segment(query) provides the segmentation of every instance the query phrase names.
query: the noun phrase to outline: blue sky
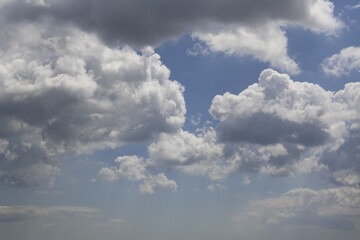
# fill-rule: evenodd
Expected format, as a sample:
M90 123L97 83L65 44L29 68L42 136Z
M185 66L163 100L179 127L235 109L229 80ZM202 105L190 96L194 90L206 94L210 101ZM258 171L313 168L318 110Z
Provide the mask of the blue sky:
M0 0L0 191L0 232L3 239L54 240L74 239L83 240L142 240L181 240L185 239L214 240L343 239L356 240L360 234L360 156L359 152L360 134L360 56L359 1L295 0L218 1L110 0Z

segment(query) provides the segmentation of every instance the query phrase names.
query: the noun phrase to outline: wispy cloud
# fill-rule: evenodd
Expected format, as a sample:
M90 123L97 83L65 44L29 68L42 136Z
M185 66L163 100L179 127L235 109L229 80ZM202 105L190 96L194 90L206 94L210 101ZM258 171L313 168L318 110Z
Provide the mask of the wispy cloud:
M341 187L343 188L334 188L318 190L314 190L305 188L300 188L294 189L278 197L270 198L263 200L252 201L247 208L245 213L233 217L234 220L241 221L246 221L252 219L268 225L289 223L315 225L322 227L348 230L354 228L354 224L351 217L360 218L360 211L358 207L360 203L360 190L356 188Z
M91 216L98 213L98 209L94 208L84 207L62 206L43 207L35 206L0 206L0 222L10 222L21 221L23 220L44 217L67 216L75 216L79 215L84 216ZM49 227L48 225L44 227Z
M353 5L346 5L346 8L351 10L355 9L360 8L360 2L359 4Z

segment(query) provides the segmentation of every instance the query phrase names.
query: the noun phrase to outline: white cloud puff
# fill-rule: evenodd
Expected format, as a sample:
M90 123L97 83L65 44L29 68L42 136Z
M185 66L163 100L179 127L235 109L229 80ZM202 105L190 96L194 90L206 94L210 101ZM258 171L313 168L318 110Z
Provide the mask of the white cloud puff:
M275 24L266 24L268 25L254 26L241 26L225 27L203 32L199 31L192 34L193 38L198 39L206 43L210 51L217 52L223 52L228 55L233 56L245 56L247 55L252 56L257 59L264 62L269 62L272 67L280 69L289 73L296 74L300 72L298 65L287 55L287 39L284 30Z
M174 135L168 134L161 134L156 142L152 144L148 147L149 154L150 156L149 165L156 166L164 166L176 169L191 175L195 175L206 176L213 180L217 180L225 178L228 174L234 170L232 159L226 160L225 159L223 151L223 145L216 142L216 132L211 128L204 130L204 133L197 136L189 132L181 130Z
M102 168L99 172L96 180L109 181L114 181L120 179L121 177L125 178L129 180L141 182L138 187L139 193L144 194L154 194L156 188L165 189L173 191L177 191L177 186L176 182L167 178L163 173L156 174L151 174L147 169L148 164L147 164L145 159L134 156L124 156L116 158L115 163L119 166L115 167L106 167Z
M264 62L269 62L271 67L276 68L291 74L298 74L300 71L298 64L288 56L287 49L287 40L284 28L296 25L318 33L335 34L342 28L343 24L333 16L334 6L330 1L319 1L302 1L297 7L304 10L304 14L294 18L270 18L265 21L261 21L259 25L257 21L250 21L246 23L221 25L213 28L206 28L196 31L192 34L193 38L198 39L206 43L210 51L217 52L223 52L228 55L241 56L252 56L257 59Z
M339 77L344 75L348 75L350 72L355 71L360 71L360 47L351 46L343 49L337 54L325 59L322 64L323 71L328 74L330 74Z

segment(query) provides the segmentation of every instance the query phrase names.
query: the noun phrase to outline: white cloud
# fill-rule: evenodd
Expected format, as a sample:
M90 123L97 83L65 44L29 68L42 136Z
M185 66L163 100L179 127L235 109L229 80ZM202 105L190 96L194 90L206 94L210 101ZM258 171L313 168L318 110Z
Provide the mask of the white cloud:
M241 56L247 55L252 56L261 61L265 62L269 62L271 66L293 74L296 74L300 72L298 65L287 55L287 39L283 30L277 24L265 24L267 25L253 26L242 26L242 25L230 27L224 27L208 31L192 33L193 38L198 39L206 43L211 51L216 52L223 52L228 55Z
M58 206L46 207L30 206L0 206L0 222L7 222L20 221L28 219L43 217L71 216L76 215L89 216L97 213L99 209L84 207Z
M166 189L174 192L175 191L177 190L177 185L175 181L171 180L170 180L162 173L155 175L151 175L146 178L145 179L139 186L139 193L144 194L154 194L156 188Z
M203 45L198 42L196 43L195 43L193 47L188 49L187 49L186 53L188 54L186 55L192 56L205 55L203 56L208 55L209 55L210 51L209 51L208 47Z
M161 134L156 142L150 145L148 149L150 157L149 161L149 165L154 166L166 166L186 173L192 175L206 176L213 180L217 180L225 178L230 173L234 170L234 166L232 166L232 159L226 160L223 153L223 144L216 144L216 134L213 128L209 128L204 131L204 133L197 136L189 132L180 130L175 134L172 135L168 134Z
M173 191L177 191L177 186L176 182L167 178L163 173L156 174L151 174L147 169L148 164L147 164L145 159L134 156L124 156L118 157L115 161L116 164L118 164L118 167L105 167L100 170L96 179L96 180L107 181L114 181L119 179L122 177L130 180L139 182L139 193L144 194L154 194L156 188L167 189Z
M359 4L353 5L347 5L346 8L352 10L359 8L360 8L360 2Z
M234 219L246 221L253 219L258 220L265 224L294 223L301 224L317 225L322 227L331 228L350 229L354 227L351 217L360 217L360 211L358 207L360 203L360 189L347 187L335 188L315 190L304 188L299 188L291 190L281 196L262 200L257 200L250 203L247 207L245 212Z
M60 26L44 24L21 23L9 26L2 25L0 69L0 124L0 180L11 185L32 185L37 183L59 171L58 164L63 157L73 154L89 153L97 149L118 147L127 142L135 142L146 141L160 133L177 131L185 121L185 104L182 93L184 89L178 82L169 80L170 72L160 61L160 56L150 48L144 48L141 54L128 47L113 49L106 46L95 36L78 30L70 26Z
M328 74L330 74L339 77L344 75L348 75L350 72L355 71L360 71L360 47L356 47L352 46L343 49L337 54L325 59L322 64L323 71Z
M313 1L308 1L303 4L307 4L307 9L306 16L301 19L297 20L296 23L303 27L319 33L332 34L336 34L344 26L342 22L334 16L334 5L331 1L325 0L315 0Z
M249 55L294 74L299 71L298 66L287 54L287 40L283 28L295 25L317 32L332 34L341 28L342 24L333 14L333 4L325 0L310 0L242 1L229 0L220 5L214 0L179 1L176 5L164 0L127 0L123 1L107 0L19 0L13 1L1 0L0 5L0 56L0 181L17 186L34 185L40 182L52 182L50 178L60 171L59 166L61 159L72 154L86 154L98 149L119 147L125 143L145 141L155 138L159 141L149 146L150 163L174 163L178 169L187 173L208 176L212 179L221 179L238 167L241 154L228 158L229 146L218 145L214 129L199 137L180 130L185 120L185 103L183 97L184 88L178 82L169 80L170 72L161 62L160 57L151 47L145 48L140 53L124 45L139 46L155 45L190 31L209 45L211 51L224 51L229 54ZM134 173L129 179L141 181L147 186L162 186L173 189L175 185L171 182L166 183L162 175L145 175L142 179ZM162 150L162 144L166 144L163 139L168 139L181 147L171 154L179 156L181 160L173 160L168 150ZM101 176L116 180L119 174L104 168ZM263 147L265 152L281 150L281 145ZM193 141L194 147L189 146L184 140ZM180 139L170 139L175 133ZM198 50L206 53L207 46ZM222 30L215 29L222 25Z
M260 74L259 82L252 85L238 94L227 93L214 97L209 112L219 123L215 128L206 126L202 129L198 129L198 135L180 129L175 133L163 133L158 136L155 142L148 146L149 159L141 159L142 167L127 170L128 175L134 176L135 170L149 168L179 171L191 176L205 176L212 180L225 179L229 174L240 172L260 173L276 176L287 176L297 174L307 174L316 173L337 184L349 186L359 186L360 176L359 154L360 128L358 121L360 117L360 108L358 104L360 97L360 83L348 83L344 89L337 92L326 91L318 85L306 82L294 82L288 75L279 73L268 68ZM117 175L110 171L108 179L114 179ZM244 178L243 184L249 183L249 179ZM137 178L127 176L129 180ZM146 174L135 174L140 177ZM120 167L117 171L122 171Z
M217 128L217 135L220 141L226 143L234 154L238 154L241 159L242 168L277 175L286 175L299 171L305 173L322 170L326 167L318 160L324 152L336 150L343 142L348 132L345 127L345 121L353 119L354 115L348 105L336 100L334 94L323 89L317 85L305 82L301 83L292 81L288 75L278 73L271 70L264 70L260 76L259 83L252 85L237 95L226 93L221 96L216 96L213 100L210 111L213 117L221 122Z
M299 14L294 18L270 18L265 21L260 21L259 25L257 21L250 21L246 23L222 25L195 31L192 35L194 39L198 39L206 43L210 51L217 52L223 52L228 55L241 56L251 56L261 61L270 63L270 66L292 74L298 74L300 71L298 64L288 56L287 45L287 37L284 29L296 25L308 29L317 33L336 34L343 26L340 20L336 19L333 14L334 8L334 4L328 1L318 0L316 1L303 1L298 5L299 9L303 8L303 15ZM204 53L208 54L208 50ZM276 6L280 9L282 7Z

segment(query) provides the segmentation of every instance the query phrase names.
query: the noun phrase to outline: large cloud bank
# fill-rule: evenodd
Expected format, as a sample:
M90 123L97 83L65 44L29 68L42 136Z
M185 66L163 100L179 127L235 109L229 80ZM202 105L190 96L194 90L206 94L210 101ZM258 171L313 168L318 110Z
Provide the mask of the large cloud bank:
M176 134L161 133L156 142L148 146L149 158L142 162L146 169L173 169L192 175L205 176L213 180L225 179L229 174L237 172L247 172L269 174L275 176L284 176L317 173L332 182L341 185L358 187L360 182L359 153L359 129L360 109L358 103L360 96L360 83L348 83L343 90L334 93L323 89L318 85L306 82L294 82L288 75L279 73L268 68L262 72L259 78L259 82L252 85L237 95L229 93L215 97L209 110L214 119L220 123L215 127L203 127L198 135L180 129Z
M52 21L58 25L72 24L87 32L97 33L104 41L112 46L127 44L133 46L156 45L166 40L178 37L188 32L193 32L193 38L205 42L211 51L218 52L224 52L229 55L241 56L249 55L261 61L269 62L271 66L294 74L299 73L300 69L296 62L287 55L287 40L284 28L295 26L299 26L317 33L336 34L343 25L341 21L334 16L334 5L326 0L307 0L303 1L289 0L276 0L270 1L258 0L254 1L244 0L228 0L224 1L208 0L184 1L170 0L89 0L24 0L8 1L2 0L0 14L4 22L8 24L14 24L29 21L33 22Z
M41 181L43 176L52 175L58 171L58 160L70 154L88 153L96 149L120 147L124 142L144 141L161 132L174 132L180 128L184 121L185 105L182 93L184 88L177 82L169 80L170 71L161 63L159 55L155 54L151 48L145 48L140 55L130 48L112 49L101 43L96 36L82 32L72 27L56 27L45 24L30 24L24 23L16 28L9 26L2 26L1 33L0 83L1 87L0 108L1 115L0 120L0 179L10 185L31 185Z
M185 104L182 93L184 89L178 82L169 80L170 71L161 63L159 55L146 45L155 45L190 31L195 39L205 42L211 51L221 51L231 55L250 55L273 66L296 74L301 70L287 54L287 42L285 31L287 27L298 26L318 33L335 34L343 25L335 16L333 3L325 0L228 1L219 1L111 0L100 1L70 0L1 0L0 5L0 56L0 82L1 86L0 109L0 180L10 185L33 185L58 172L61 159L69 155L87 153L99 149L119 147L125 143L145 141L153 138L158 140L149 146L149 158L135 162L145 167L141 178L133 179L140 182L139 189L151 193L157 187L175 190L177 185L157 170L157 166L167 166L192 174L199 174L215 179L220 179L235 171L265 172L274 175L288 175L298 171L309 172L331 168L337 153L356 140L357 124L348 125L356 119L357 111L350 111L348 105L353 103L343 94L332 94L315 85L295 83L285 76L268 70L261 75L259 84L255 84L239 95L226 94L215 98L210 110L215 120L221 121L217 128L204 128L201 134L196 135L181 129L185 119ZM357 185L357 168L352 179L344 180L344 172L337 172L332 178L337 182L352 182ZM108 173L113 177L98 176L103 179L115 179L129 176L113 167ZM129 161L136 159L131 157L117 163L119 168ZM324 153L334 156L328 160L323 160ZM345 120L334 113L342 110ZM142 50L138 52L131 49L135 46ZM248 132L251 124L256 131ZM232 103L235 111L227 109ZM298 98L291 99L293 94L298 94ZM342 170L349 171L345 163ZM152 167L155 171L147 172Z

